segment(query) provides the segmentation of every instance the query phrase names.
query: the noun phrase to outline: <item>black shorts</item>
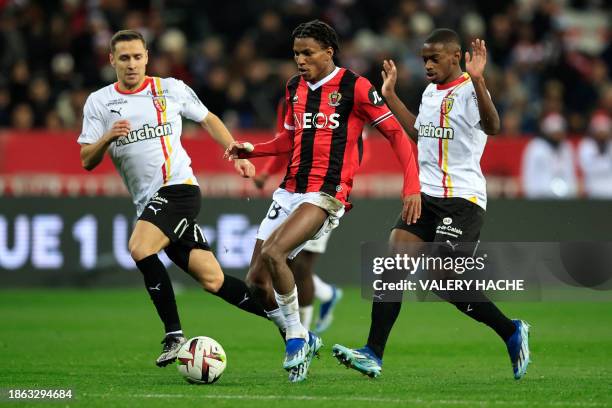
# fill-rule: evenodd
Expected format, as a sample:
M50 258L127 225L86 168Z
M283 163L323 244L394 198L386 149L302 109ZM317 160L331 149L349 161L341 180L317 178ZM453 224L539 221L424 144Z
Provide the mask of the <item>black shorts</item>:
M413 233L426 242L477 242L483 225L485 210L481 207L463 198L454 197L450 198L442 198L434 197L421 193L421 199L422 207L421 216L415 224L407 224L399 217L394 227Z
M170 240L172 245L179 245L190 249L197 248L207 250L211 250L196 220L201 204L201 196L199 186L181 184L162 187L155 193L146 205L139 219L150 222L158 227Z

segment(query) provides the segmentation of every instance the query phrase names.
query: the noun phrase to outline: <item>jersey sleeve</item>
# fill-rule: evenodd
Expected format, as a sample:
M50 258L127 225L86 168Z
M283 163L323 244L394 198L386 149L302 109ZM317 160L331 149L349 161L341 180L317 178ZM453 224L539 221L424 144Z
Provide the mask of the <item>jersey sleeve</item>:
M469 126L477 128L481 130L480 120L480 113L478 107L478 98L472 85L469 91L464 94L466 99L464 104L466 111L466 119Z
M239 158L251 158L269 156L273 156L281 154L288 154L293 148L293 140L294 132L286 129L276 135L274 139L265 142L254 144L254 150L250 152L242 151L238 152Z
M355 85L355 105L357 114L373 127L377 127L386 120L393 116L393 115L380 94L365 77L359 77Z
M178 92L181 105L181 115L186 118L196 122L200 122L205 119L209 111L192 89L182 81L177 81Z
M82 130L77 140L78 144L92 144L98 141L103 135L105 130L104 119L101 112L96 105L94 93L87 98L83 111L83 119Z
M404 183L402 192L402 196L420 193L420 185L418 173L418 169L412 144L399 123L387 106L376 90L367 79L360 77L356 83L355 92L355 105L356 113L366 120L382 134L389 142L402 167L404 174Z
M282 155L271 156L264 164L260 169L260 173L267 174L275 174L280 172L287 167L289 163L290 155L288 154L284 155L280 154Z

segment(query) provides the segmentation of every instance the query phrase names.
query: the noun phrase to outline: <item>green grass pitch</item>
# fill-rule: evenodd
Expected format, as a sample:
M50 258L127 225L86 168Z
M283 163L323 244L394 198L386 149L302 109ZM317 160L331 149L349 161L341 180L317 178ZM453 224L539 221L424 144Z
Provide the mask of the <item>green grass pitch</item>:
M0 292L0 406L43 406L38 402L28 401L8 402L7 389L73 388L74 398L44 406L141 407L276 407L293 406L332 407L479 406L510 407L541 406L597 407L612 406L612 303L506 303L499 306L510 316L523 318L532 324L531 347L533 358L527 376L521 381L514 381L505 347L490 329L465 317L449 305L441 303L406 303L388 344L382 377L373 380L338 365L331 355L331 347L335 342L358 347L364 343L369 325L369 303L359 298L358 290L348 290L338 308L334 325L325 333L321 359L314 361L308 380L300 384L290 384L281 365L283 354L282 342L271 323L242 312L203 292L191 289L176 295L187 336L205 335L215 338L224 346L228 357L228 368L217 384L206 386L190 385L181 378L174 365L159 369L153 364L161 348L162 329L148 296L143 289L87 291L65 290L17 290Z

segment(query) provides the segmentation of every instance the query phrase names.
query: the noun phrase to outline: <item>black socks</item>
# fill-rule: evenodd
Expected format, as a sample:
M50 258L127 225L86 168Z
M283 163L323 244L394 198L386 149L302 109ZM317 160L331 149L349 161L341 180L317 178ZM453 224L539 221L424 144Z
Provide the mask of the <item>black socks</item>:
M385 347L388 337L401 309L401 301L397 302L374 302L372 303L370 332L368 338L367 345L378 357L382 359Z
M164 324L166 333L182 330L181 327L176 304L173 288L166 269L155 253L135 263L143 275L146 288L157 310L159 316Z
M248 312L267 319L267 316L263 308L253 295L245 282L230 275L224 274L224 281L219 291L213 294L234 305L239 308Z
M435 291L435 293L443 299L451 303L460 311L471 318L488 326L493 330L506 342L516 329L514 323L503 314L490 300L482 291L457 292L447 291Z
M470 299L476 300L472 302L458 301L454 301L451 293L444 293L441 297L453 304L457 309L469 317L490 327L506 342L512 336L516 329L514 323L509 319L481 292L471 293ZM367 345L378 357L382 359L388 337L399 314L401 309L401 302L372 302L371 323Z
M491 301L487 300L488 301L472 302L452 302L455 307L460 311L473 319L485 324L494 330L502 339L505 343L510 338L515 331L516 327L513 322L504 315Z

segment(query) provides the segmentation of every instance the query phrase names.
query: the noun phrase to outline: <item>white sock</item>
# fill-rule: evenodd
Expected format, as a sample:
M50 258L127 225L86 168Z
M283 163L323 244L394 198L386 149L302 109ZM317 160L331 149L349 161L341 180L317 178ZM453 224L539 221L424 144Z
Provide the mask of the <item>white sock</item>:
M305 329L309 330L312 321L313 311L314 310L313 305L309 305L307 306L303 306L299 308L299 312L300 318L302 325Z
M265 311L265 312L267 316L276 326L282 330L286 330L286 323L285 318L280 308L281 307L278 308L271 311Z
M314 288L314 295L316 299L323 303L327 302L331 300L333 296L333 287L319 278L315 273L313 276Z
M295 287L288 293L284 295L275 292L275 297L281 311L284 316L286 323L286 339L297 338L302 338L308 341L308 332L302 325L300 321L297 287Z

